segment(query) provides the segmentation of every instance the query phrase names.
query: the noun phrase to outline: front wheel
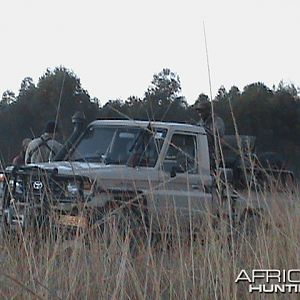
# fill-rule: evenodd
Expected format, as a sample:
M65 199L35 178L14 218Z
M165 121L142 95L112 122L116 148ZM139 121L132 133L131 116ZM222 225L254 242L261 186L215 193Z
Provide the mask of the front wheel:
M243 236L247 236L251 237L256 236L261 229L263 225L263 219L262 212L258 210L246 209L242 214L239 221L238 232L239 234Z
M115 242L122 243L128 240L131 248L139 246L143 244L147 238L148 228L146 220L146 216L145 212L138 212L131 208L119 206L109 207L103 210L97 221L94 222L89 233L89 239L99 238L105 242L108 246L115 243Z

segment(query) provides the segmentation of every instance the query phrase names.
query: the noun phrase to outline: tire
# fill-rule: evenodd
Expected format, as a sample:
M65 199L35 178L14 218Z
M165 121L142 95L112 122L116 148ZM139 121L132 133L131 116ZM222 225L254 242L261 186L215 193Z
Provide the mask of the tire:
M250 237L253 237L257 235L260 229L263 225L262 218L262 214L260 211L256 210L246 209L242 214L239 221L238 231L239 235Z
M260 186L260 174L255 169L256 164L257 166L257 159L255 155L251 155L251 157L246 157L242 160L239 156L236 160L233 165L233 177L234 187L237 189L248 189L249 186L251 190L252 189L255 189Z
M129 238L130 248L132 252L134 248L135 249L144 244L147 237L147 231L148 227L147 220L147 212L138 212L134 209L126 207L122 207L122 206L106 207L100 215L98 211L98 219L93 224L89 233L88 239L97 239L99 238L106 242L108 247L111 244L116 241L120 241L122 242Z

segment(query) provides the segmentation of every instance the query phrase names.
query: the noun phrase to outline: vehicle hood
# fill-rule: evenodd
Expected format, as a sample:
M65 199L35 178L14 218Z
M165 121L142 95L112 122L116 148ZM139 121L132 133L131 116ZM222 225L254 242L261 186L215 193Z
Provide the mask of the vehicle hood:
M52 170L57 169L59 175L88 175L97 172L97 173L101 172L108 172L111 170L122 169L126 168L127 170L129 167L125 165L106 165L102 163L77 162L58 161L60 162L41 163L33 164L29 165L32 166L40 168L46 170Z
M134 168L124 165L106 165L102 163L73 162L52 162L50 163L42 163L31 165L29 166L33 166L41 168L45 170L52 170L56 168L58 172L58 175L68 175L72 176L76 175L90 178L96 180L98 183L106 185L116 184L120 186L125 183L131 183L138 181L147 183L152 180L158 180L158 172L153 168Z

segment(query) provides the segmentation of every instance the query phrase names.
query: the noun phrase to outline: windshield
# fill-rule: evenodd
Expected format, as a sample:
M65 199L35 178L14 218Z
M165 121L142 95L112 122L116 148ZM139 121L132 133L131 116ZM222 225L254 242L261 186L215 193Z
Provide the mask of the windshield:
M127 164L133 166L144 166L153 167L156 162L162 146L166 133L165 129L153 129L124 126L91 126L85 133L71 154L69 159L72 161L77 161L98 162L108 164Z
M149 125L147 128L140 131L133 145L132 149L131 154L127 162L128 165L134 167L138 166L143 167L154 167L155 165L162 147L166 136L167 130L158 128L153 128Z
M130 154L130 150L140 129L135 127L97 126L93 126L88 129L75 148L70 157L71 162L72 161L102 162L108 164L126 164L127 161Z

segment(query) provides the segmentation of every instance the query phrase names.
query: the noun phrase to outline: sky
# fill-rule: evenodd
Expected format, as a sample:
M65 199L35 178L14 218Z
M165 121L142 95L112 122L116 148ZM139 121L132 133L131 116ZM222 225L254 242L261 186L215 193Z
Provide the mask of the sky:
M174 0L84 0L79 1L75 0L10 0L0 2L0 34L1 38L0 63L0 94L9 89L18 94L21 82L26 77L31 77L36 84L47 68L53 68L62 65L71 70L80 78L83 88L87 90L91 97L97 97L102 104L111 99L125 99L132 95L142 97L150 84L153 76L164 68L169 68L179 75L183 94L191 105L200 93L210 94L207 60L203 24L205 25L212 90L213 97L222 84L228 90L233 84L242 90L245 85L260 81L270 87L282 81L300 86L299 64L300 48L300 0L294 0Z

